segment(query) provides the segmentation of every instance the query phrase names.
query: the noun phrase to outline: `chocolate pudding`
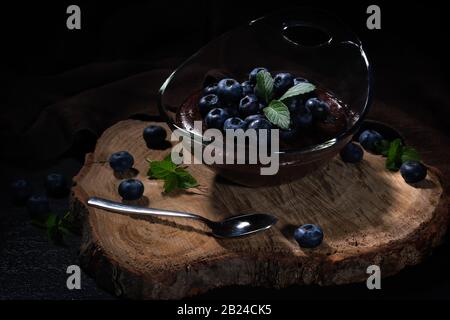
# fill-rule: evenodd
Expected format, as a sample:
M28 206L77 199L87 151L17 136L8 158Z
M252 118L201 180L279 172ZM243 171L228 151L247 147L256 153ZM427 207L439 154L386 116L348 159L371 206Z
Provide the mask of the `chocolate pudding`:
M336 137L347 130L351 125L351 121L353 114L351 110L336 97L332 93L321 88L316 88L312 96L316 97L329 105L329 113L325 120L315 121L311 126L303 128L299 128L295 138L287 141L280 139L280 150L299 149L320 144ZM198 107L199 100L202 94L200 91L191 95L180 107L176 116L176 125L187 130L199 134L203 132L195 132L194 125L194 121L203 121ZM207 129L207 125L203 122L203 130ZM310 94L307 98L311 97Z

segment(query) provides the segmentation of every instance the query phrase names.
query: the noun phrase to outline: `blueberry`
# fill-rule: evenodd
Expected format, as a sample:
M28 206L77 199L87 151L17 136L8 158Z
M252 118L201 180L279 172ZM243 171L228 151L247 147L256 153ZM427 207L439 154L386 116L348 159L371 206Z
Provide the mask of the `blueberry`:
M50 211L49 201L48 200L46 196L40 195L33 195L28 199L27 204L27 209L29 213L31 218L34 219L42 221L45 220L48 215Z
M293 122L300 128L307 128L311 126L313 121L313 116L311 112L308 107L303 107L298 113L294 114L293 118Z
M17 179L11 183L10 188L12 199L14 203L21 204L25 203L31 195L32 191L32 190L31 186L27 180L23 179Z
M239 113L244 117L246 117L250 115L257 114L260 110L260 105L256 95L252 94L246 96L240 100L239 109Z
M159 146L163 144L165 140L167 135L166 130L162 127L158 125L151 125L147 127L146 127L143 132L143 137L146 142L147 146Z
M248 116L243 120L245 121L247 126L248 126L248 124L255 120L260 119L265 119L265 116L261 114L256 114Z
M247 128L248 129L253 129L257 130L262 129L270 129L272 128L272 124L267 120L264 118L259 118L248 123Z
M243 91L243 95L245 96L250 94L254 94L254 86L249 82L251 81L246 81L241 84Z
M126 151L121 151L112 154L109 159L109 163L112 169L117 172L124 172L132 168L134 163L134 159L132 155Z
M232 106L228 107L222 108L228 113L229 117L239 117L239 112L237 106L235 107L236 106Z
M363 157L363 149L358 145L354 143L348 143L340 152L341 159L345 162L350 163L356 163L361 161Z
M294 77L292 74L288 73L278 73L274 78L273 88L274 94L275 96L279 97L282 95L290 88L294 85Z
M228 78L224 79L222 79L218 84L217 93L218 97L226 104L235 103L239 101L242 98L243 92L242 86L236 80Z
M203 117L210 111L215 108L219 108L220 106L220 102L218 96L214 94L209 94L207 95L202 97L200 100L198 105L200 113Z
M142 197L144 190L144 186L142 182L138 180L134 179L128 179L123 181L119 184L119 186L118 191L120 196L125 200L137 200Z
M268 148L270 148L271 144L271 137L270 132L273 127L273 126L267 119L263 118L259 118L248 123L247 126L247 130L252 129L256 130L257 138L259 146L261 146L261 143L266 143ZM262 139L261 135L260 130L267 130L266 134L266 139Z
M408 183L413 183L418 182L426 178L427 173L427 169L423 164L418 161L408 160L410 161L406 161L401 165L400 170L400 172L404 180Z
M258 72L263 70L268 72L268 69L267 69L263 67L257 67L259 68L255 68L250 72L249 77L249 79L250 83L255 84L256 84L257 80L257 74Z
M330 112L330 110L329 106L326 102L322 101L317 98L311 98L306 101L305 106L311 111L314 120L322 121L326 119L328 116Z
M212 110L206 115L205 120L206 124L208 128L214 128L222 130L223 129L223 125L226 119L228 119L230 116L228 111L224 109L220 108L216 108Z
M216 83L208 85L204 88L202 93L204 94L202 95L217 94L217 85Z
M299 84L300 83L309 82L308 80L300 77L297 77L293 79L293 84L294 86Z
M246 126L246 122L240 118L236 117L231 117L233 118L228 118L224 123L223 129L225 130L228 129L236 130L237 129L241 129L245 130Z
M291 114L299 112L304 106L301 99L297 97L291 97L293 98L286 99L285 103L287 106Z
M323 233L322 229L318 226L313 224L305 224L296 229L294 233L295 240L298 242L301 247L308 248L312 248L316 247L322 243L323 237Z
M371 130L365 130L360 134L359 138L359 142L365 150L369 151L373 153L377 153L377 149L376 147L378 142L379 142L384 138L377 131Z
M280 139L286 141L290 141L296 138L298 134L299 130L298 131L298 126L291 124L290 128L288 129L280 129L279 131L279 135Z
M45 187L48 195L52 197L57 197L57 198L66 196L69 192L69 188L67 180L63 175L55 173L48 174L45 180Z

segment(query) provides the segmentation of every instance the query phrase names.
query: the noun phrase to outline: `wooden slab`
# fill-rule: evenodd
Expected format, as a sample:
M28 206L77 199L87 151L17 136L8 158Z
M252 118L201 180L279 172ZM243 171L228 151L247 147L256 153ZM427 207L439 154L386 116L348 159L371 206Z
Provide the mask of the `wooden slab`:
M162 195L162 181L146 179L148 166L145 159L162 159L169 151L148 150L142 138L142 130L150 123L134 120L119 122L107 130L98 141L95 152L87 156L85 165L75 179L72 195L72 211L82 219L84 227L80 257L83 268L94 277L100 286L120 296L131 298L169 299L189 296L226 285L242 285L284 287L293 284L310 284L329 285L363 281L367 280L366 268L373 264L380 265L383 277L394 274L406 266L419 263L441 240L447 228L448 208L436 169L430 168L427 179L415 186L407 185L398 173L389 172L384 167L384 158L366 153L360 165L345 164L337 157L324 168L297 182L275 187L251 188L232 185L218 179L212 171L202 165L191 165L188 170L199 180L200 187L170 195ZM137 177L145 184L145 197L138 203L152 207L195 212L211 219L219 220L231 215L255 212L270 212L279 218L277 225L266 232L243 238L222 240L211 237L204 226L195 221L164 218L139 218L112 213L86 206L87 196L97 196L120 201L117 191L121 178L114 175L107 161L110 154L125 149L134 155ZM316 223L322 227L325 235L323 244L316 249L301 249L292 237L294 228L305 223Z

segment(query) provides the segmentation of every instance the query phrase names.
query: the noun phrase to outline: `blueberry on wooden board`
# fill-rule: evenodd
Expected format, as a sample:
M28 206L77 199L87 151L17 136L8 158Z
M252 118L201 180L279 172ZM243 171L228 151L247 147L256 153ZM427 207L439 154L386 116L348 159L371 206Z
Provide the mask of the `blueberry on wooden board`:
M162 127L158 125L151 125L147 127L146 127L143 132L143 137L148 147L158 147L163 145L167 136L166 130Z
M377 153L377 149L376 147L378 142L379 142L384 139L383 138L377 131L373 130L365 130L360 134L359 138L359 142L365 150L366 150L373 153Z
M425 179L425 178L427 174L427 169L421 162L417 161L409 160L410 161L406 161L401 165L400 170L400 172L404 180L408 183L415 183Z
M134 159L132 155L129 152L125 151L121 151L114 153L110 156L109 161L109 163L112 169L117 172L124 172L132 168L134 163Z
M122 181L119 186L118 191L121 197L125 200L137 200L142 197L144 190L144 186L141 181L134 179L129 179Z
M322 229L318 226L313 224L305 224L296 229L294 233L295 240L298 242L301 247L308 248L312 248L316 247L322 243L323 237L323 233Z
M363 154L364 152L362 148L358 145L354 143L348 143L340 152L341 159L345 162L350 163L356 163L360 162L363 158Z

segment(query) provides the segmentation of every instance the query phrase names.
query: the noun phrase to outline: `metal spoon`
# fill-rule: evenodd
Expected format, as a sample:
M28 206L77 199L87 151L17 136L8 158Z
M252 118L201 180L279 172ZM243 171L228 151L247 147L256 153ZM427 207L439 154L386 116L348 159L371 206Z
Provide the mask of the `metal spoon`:
M121 203L95 197L91 197L88 201L88 205L98 208L113 212L133 214L149 216L161 216L178 217L194 219L202 222L210 228L214 236L220 238L230 238L242 236L262 231L268 229L277 222L278 219L272 215L259 213L257 214L250 214L231 217L224 220L216 222L195 214L190 213L143 207L127 205Z

